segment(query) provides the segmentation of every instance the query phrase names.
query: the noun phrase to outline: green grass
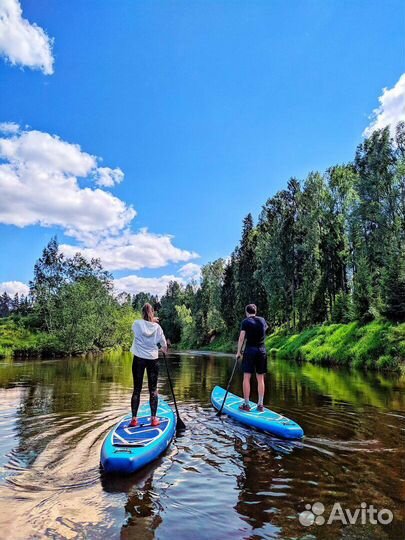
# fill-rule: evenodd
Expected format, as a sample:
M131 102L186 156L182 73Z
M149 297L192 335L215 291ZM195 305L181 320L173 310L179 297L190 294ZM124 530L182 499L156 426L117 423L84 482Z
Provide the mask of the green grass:
M233 341L227 336L223 334L217 337L208 345L201 348L203 350L207 350L217 352L229 353L234 352L236 353L236 342Z
M359 322L353 322L346 324L325 324L309 328L297 333L292 333L281 328L266 338L266 347L269 355L275 357L288 360L303 361L324 365L335 365L350 366L368 369L390 371L405 371L405 323L396 325L383 320L377 320L362 326ZM236 352L236 343L224 335L220 335L209 345L203 349L221 352Z
M376 320L364 326L357 322L346 324L331 324L318 326L293 334L281 330L268 337L266 341L267 348L271 355L281 358L312 362L311 363L344 365L371 369L390 370L398 371L403 370L405 361L405 324L396 325L382 320Z

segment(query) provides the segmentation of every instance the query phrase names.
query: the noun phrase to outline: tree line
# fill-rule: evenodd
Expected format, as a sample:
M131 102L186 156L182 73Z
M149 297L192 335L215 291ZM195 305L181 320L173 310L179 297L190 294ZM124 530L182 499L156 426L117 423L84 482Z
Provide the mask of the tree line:
M265 202L255 224L251 214L244 219L240 241L227 259L220 258L202 267L200 283L181 284L173 280L161 298L145 292L118 295L114 292L112 276L103 269L99 259L87 260L79 253L69 258L60 252L56 237L51 240L36 263L28 297L0 295L0 317L11 317L28 329L42 333L47 338L41 341L43 352L77 353L120 346L128 348L132 340L131 330L132 322L144 303L149 302L157 309L161 324L170 342L188 347L205 346L218 334L230 341L236 338L246 304L255 302L272 329L281 328L296 331L327 322L345 323L355 321L366 323L378 318L384 318L395 323L405 321L405 123L398 123L395 137L391 137L389 128L376 131L359 145L352 162L331 167L325 173L311 172L303 182L291 177L286 187Z
M18 322L15 333L21 328L31 331L37 339L33 339L32 351L26 352L74 354L120 346L128 348L132 339L132 325L135 315L130 296L125 294L117 296L114 292L112 275L104 270L98 259L86 260L79 252L73 257L67 257L60 251L57 240L53 238L44 249L42 255L34 266L34 275L29 284L30 291L28 297L15 296L12 300L5 292L0 298L0 317L11 317L14 324Z
M366 323L381 317L394 322L405 322L405 125L402 121L396 127L395 137L391 137L389 128L375 131L358 146L352 162L330 167L325 173L311 172L303 182L291 177L286 188L265 201L256 225L250 213L244 219L240 242L227 260L219 259L202 267L201 285L191 284L184 286L172 281L160 301L159 315L162 326L172 342L199 347L210 342L214 336L221 334L232 339L236 337L246 304L254 302L273 328L281 327L295 331L326 322L346 323L354 320Z

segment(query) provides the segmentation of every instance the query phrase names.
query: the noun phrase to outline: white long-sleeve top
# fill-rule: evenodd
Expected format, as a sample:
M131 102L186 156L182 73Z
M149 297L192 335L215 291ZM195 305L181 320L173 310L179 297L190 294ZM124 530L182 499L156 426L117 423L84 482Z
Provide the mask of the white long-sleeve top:
M165 337L162 329L158 323L146 321L147 320L136 320L133 324L132 328L134 333L134 339L130 351L136 356L146 359L157 359L159 350L158 345L159 343L161 347L166 347L167 345Z

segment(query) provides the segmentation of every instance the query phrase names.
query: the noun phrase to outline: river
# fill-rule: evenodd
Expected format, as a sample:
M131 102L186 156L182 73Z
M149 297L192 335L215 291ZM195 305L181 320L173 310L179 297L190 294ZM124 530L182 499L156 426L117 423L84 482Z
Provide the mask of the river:
M112 353L100 357L17 361L3 361L0 365L0 537L6 539L32 538L103 539L252 539L404 539L405 465L405 379L399 377L270 360L265 405L294 419L304 428L305 438L298 442L282 441L247 428L224 416L218 419L210 403L210 392L215 384L225 385L232 369L233 356L189 352L170 355L169 362L181 416L188 429L176 438L163 456L145 469L130 477L108 477L99 470L99 455L103 439L115 422L128 411L131 392L131 355ZM354 514L361 504L391 511L394 519L388 524L356 521L350 524L345 513L339 518L337 503ZM324 506L315 506L323 519L314 524L301 524L302 513L316 501ZM162 397L170 399L170 389L162 363L159 390ZM241 374L237 373L230 389L240 394ZM390 515L385 512L381 516L388 521Z

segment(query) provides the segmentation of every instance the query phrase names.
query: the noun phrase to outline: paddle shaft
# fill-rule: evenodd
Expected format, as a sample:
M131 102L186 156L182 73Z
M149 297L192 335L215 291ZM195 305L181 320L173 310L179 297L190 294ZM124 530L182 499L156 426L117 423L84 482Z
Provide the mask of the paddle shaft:
M168 378L171 391L173 398L176 413L177 417L177 422L176 429L178 430L182 430L186 429L186 425L184 423L181 419L178 411L176 399L173 387L169 369L166 357L166 354L162 351L163 356L165 363Z
M225 395L221 406L218 412L217 411L217 416L220 416L224 407L229 390L231 384L236 368L238 360L238 359L236 356L232 372L228 382Z

